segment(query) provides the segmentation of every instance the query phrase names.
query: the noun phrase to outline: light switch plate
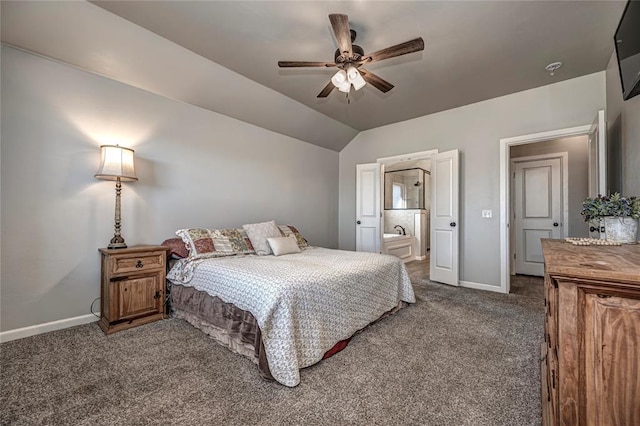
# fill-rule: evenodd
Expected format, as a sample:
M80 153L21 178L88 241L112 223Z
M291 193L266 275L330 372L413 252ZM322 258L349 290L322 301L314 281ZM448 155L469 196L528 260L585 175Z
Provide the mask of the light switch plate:
M482 218L492 218L492 210L482 210Z

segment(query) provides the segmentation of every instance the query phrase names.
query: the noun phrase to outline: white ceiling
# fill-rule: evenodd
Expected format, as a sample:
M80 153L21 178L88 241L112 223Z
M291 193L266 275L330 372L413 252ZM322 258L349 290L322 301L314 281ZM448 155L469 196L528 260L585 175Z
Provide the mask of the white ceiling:
M201 93L185 95L146 82L155 76L131 77L135 70L127 69L128 78L120 77L123 67L90 58L96 54L88 51L74 55L66 51L79 48L78 31L90 32L92 25L86 15L105 21L111 19L87 8L62 2L20 2L38 4L28 6L13 4L9 12L30 8L29 21L14 23L5 18L8 2L3 2L2 40L9 44L38 52L143 88L223 113L257 125L339 151L360 131L604 70L613 51L613 35L626 1L362 1L343 2L309 1L97 1L92 3L173 42L167 49L185 48L249 79L234 88L237 98L251 99L261 93L264 98L281 94L273 108L234 107L225 96L227 106ZM425 39L424 51L367 65L368 69L396 86L385 95L369 85L357 92L351 92L349 104L345 95L335 90L325 99L315 98L336 70L332 68L279 69L277 60L332 61L336 46L328 19L328 13L348 13L351 27L358 32L356 42L368 53L418 37ZM55 9L66 9L57 16L62 23L45 23L39 15ZM76 24L73 43L52 36ZM554 61L564 61L564 67L551 76L543 67ZM131 44L139 43L140 33L130 30ZM277 113L281 104L284 118L277 119L269 115ZM313 115L310 110L314 110L339 122ZM124 43L124 28L119 28L118 38ZM225 91L224 80L219 79L218 91ZM261 85L278 93L265 92ZM42 27L55 27L49 33Z

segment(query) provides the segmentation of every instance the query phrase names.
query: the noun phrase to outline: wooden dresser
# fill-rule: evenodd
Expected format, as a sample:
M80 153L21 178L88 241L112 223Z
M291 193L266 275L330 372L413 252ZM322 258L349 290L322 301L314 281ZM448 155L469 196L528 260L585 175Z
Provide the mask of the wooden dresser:
M543 425L640 425L640 245L606 246L575 246L562 240L542 240L545 264L545 341L542 348L541 374Z

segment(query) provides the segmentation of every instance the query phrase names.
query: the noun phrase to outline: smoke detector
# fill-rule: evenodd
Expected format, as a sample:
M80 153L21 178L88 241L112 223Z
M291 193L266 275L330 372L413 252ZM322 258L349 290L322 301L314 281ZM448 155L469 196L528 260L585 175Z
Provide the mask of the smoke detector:
M548 71L549 71L551 76L553 76L555 71L562 67L564 63L560 62L554 62L549 64L544 68Z

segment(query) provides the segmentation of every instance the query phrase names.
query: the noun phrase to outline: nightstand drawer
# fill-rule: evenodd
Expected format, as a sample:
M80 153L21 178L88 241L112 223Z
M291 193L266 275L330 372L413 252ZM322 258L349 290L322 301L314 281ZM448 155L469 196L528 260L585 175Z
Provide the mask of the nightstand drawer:
M120 256L115 256L111 258L111 274L115 275L120 274L124 274L138 272L143 272L159 270L164 270L165 266L165 252L153 252L151 253L145 253Z

